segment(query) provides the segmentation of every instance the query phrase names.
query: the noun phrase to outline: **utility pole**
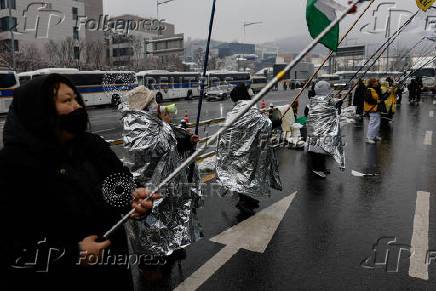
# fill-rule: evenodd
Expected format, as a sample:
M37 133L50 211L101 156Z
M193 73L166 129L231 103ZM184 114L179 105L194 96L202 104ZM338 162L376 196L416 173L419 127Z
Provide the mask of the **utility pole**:
M12 0L8 0L8 12L9 10L8 24L11 36L11 43L10 48L11 46L11 51L13 62L13 68L14 72L16 69L16 65L15 48L15 44L14 35L12 27Z
M391 11L389 11L389 14L387 24L386 38L390 38L391 21ZM388 42L387 47L387 58L386 71L389 71L389 53L390 45Z

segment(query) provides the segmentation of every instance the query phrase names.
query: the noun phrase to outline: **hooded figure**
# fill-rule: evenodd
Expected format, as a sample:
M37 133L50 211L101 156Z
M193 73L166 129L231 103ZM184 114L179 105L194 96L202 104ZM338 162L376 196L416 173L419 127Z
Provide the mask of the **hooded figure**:
M81 266L81 253L85 248L84 239L94 235L102 235L118 221L122 213L126 213L130 208L116 209L105 202L102 191L102 182L112 174L128 172L106 142L98 136L87 132L88 119L84 103L82 98L70 80L58 74L52 74L33 80L16 89L4 129L4 147L0 152L0 224L2 231L0 242L1 272L4 279L2 283L16 290L58 290L67 284L69 289L86 290L114 289L123 290L132 289L130 275L126 265L116 264ZM110 238L110 247L104 249L104 254L128 255L125 233L117 230ZM69 113L65 113L65 108L76 108Z
M356 113L358 116L359 121L363 121L362 114L363 116L364 110L364 104L365 96L367 89L362 79L359 79L359 83L355 91L353 101L353 106L356 106Z
M253 199L267 196L270 192L271 187L278 190L282 189L281 183L278 170L278 165L276 155L272 147L271 140L272 123L270 119L256 107L252 107L249 111L236 121L236 123L220 136L218 141L216 171L218 180L226 189L249 197ZM236 104L232 110L227 114L227 121L231 120L249 103L250 97L248 92L245 86L236 86L231 93L231 98Z
M182 160L178 152L178 145L175 134L171 126L159 118L159 106L155 103L154 94L142 85L126 94L127 101L123 106L123 113L124 163L130 170L137 184L142 185L149 185L149 189L156 187L166 178L181 164ZM135 253L155 257L171 255L174 251L185 247L194 241L195 232L193 222L193 199L190 187L187 186L188 180L188 171L185 170L173 179L161 192L163 198L155 202L153 208L143 221L129 221L126 225L128 237Z
M308 152L317 154L316 159L323 159L325 155L329 155L333 157L342 169L345 167L345 161L340 128L340 122L338 110L342 104L342 100L334 98L331 93L330 83L323 81L321 81L316 84L315 89L316 96L312 97L309 104L309 113L307 121L308 137ZM321 164L317 167L315 162L314 172L328 172L328 170ZM319 173L315 173L324 178L324 176Z

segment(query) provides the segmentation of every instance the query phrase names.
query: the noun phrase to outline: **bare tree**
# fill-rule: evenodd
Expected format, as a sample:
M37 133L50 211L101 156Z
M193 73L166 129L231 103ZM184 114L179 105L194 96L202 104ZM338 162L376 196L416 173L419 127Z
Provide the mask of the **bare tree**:
M100 69L102 66L103 61L104 59L104 55L105 47L104 43L100 42L95 42L93 46L92 55L93 53L93 58L95 66L94 68L96 69Z
M10 46L10 42L6 40L2 40L1 42L0 40L0 66L9 68L10 70L13 66L13 58L11 52Z
M61 56L60 49L60 45L54 41L53 40L49 40L46 44L45 42L44 48L48 61L49 66L57 67L60 63L60 54Z
M61 40L59 47L60 65L66 67L71 67L78 64L75 61L74 49L75 45L75 41L70 37L69 37L62 41Z
M129 37L129 41L131 48L133 56L133 62L132 64L135 69L138 69L140 65L140 62L143 58L143 50L142 41L138 38L134 36Z
M20 50L17 55L17 70L19 71L23 71L36 70L43 66L44 61L43 60L40 49L34 44L29 44L21 47Z

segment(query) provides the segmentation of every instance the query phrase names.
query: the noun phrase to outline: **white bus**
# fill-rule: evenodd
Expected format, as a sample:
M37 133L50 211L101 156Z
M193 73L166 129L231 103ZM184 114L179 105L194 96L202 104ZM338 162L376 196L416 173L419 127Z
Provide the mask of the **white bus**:
M137 73L136 75L139 85L143 85L154 91L156 95L156 101L160 103L165 100L171 99L182 98L190 99L194 96L200 96L200 73L196 72L172 72L161 70L153 70L151 71L142 71Z
M0 71L0 113L6 113L9 111L9 107L12 102L13 94L14 89L20 86L19 80L16 74L16 72L12 71Z
M206 83L208 87L214 87L222 85L227 85L229 84L235 86L242 84L246 85L248 88L251 84L251 78L250 73L246 72L230 71L208 71L206 74L207 79Z
M33 79L34 74L35 76L35 71L28 71L26 72L18 73L17 75L19 79L20 83L20 87L21 86Z
M412 73L410 77L412 78L421 77L423 82L424 88L426 90L430 90L435 91L436 89L436 68L432 67L425 67L419 69Z
M48 69L42 69L37 71L33 74L33 78L53 73L58 73L63 75L70 79L84 99L86 105L91 106L112 105L122 98L122 94L138 86L137 80L133 71L80 71L76 69L64 68L50 68Z
M330 83L331 87L332 87L340 81L340 76L336 74L324 74L319 76L318 81L325 81L329 83Z
M253 76L251 79L251 85L250 87L255 94L261 91L267 85L268 81L266 77L262 76Z

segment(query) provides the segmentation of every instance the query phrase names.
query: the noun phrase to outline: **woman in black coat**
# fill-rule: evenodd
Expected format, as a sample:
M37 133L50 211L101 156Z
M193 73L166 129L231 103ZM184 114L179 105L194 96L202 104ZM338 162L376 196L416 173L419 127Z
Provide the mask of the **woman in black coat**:
M359 117L360 122L362 120L362 116L364 112L364 102L365 96L367 89L365 85L362 80L363 79L359 79L359 83L355 91L353 101L353 106L356 106L356 113Z
M47 76L38 78L15 90L13 100L4 129L4 147L0 152L0 223L2 234L0 241L0 253L2 285L8 286L7 290L62 290L66 289L87 290L129 290L131 286L128 265L125 259L128 255L126 240L123 229L119 230L108 240L101 242L95 242L98 235L102 235L121 218L121 214L129 211L133 205L136 210L135 216L145 213L146 209L151 208L151 201L143 201L147 194L144 188L134 190L134 201L123 209L110 207L103 198L101 187L104 180L113 173L129 174L104 140L98 136L87 132L88 118L83 99L74 86L67 78L57 74L52 74ZM115 255L119 255L116 261Z

